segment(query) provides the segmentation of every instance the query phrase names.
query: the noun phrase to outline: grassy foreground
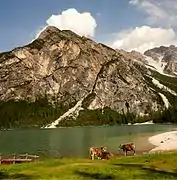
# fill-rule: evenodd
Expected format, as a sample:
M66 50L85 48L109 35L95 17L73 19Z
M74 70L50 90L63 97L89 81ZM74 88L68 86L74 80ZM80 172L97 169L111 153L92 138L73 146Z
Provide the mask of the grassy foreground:
M109 160L98 160L92 161L88 159L65 159L67 158L61 159L51 159L40 161L34 163L14 165L2 165L1 168L0 179L59 179L63 180L64 179L114 179L121 180L128 179L126 180L135 179L160 179L158 180L167 179L177 179L177 152L173 152L171 153L155 154L138 156L132 157L123 157L115 159Z

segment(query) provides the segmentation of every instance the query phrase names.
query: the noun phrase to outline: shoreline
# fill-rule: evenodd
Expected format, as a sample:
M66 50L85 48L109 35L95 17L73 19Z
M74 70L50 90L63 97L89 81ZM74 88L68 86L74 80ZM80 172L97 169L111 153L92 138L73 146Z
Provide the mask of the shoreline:
M148 138L148 142L155 146L156 147L152 149L148 152L150 153L157 152L169 151L173 150L177 150L177 132L176 130L174 131L170 131L162 133L152 136Z

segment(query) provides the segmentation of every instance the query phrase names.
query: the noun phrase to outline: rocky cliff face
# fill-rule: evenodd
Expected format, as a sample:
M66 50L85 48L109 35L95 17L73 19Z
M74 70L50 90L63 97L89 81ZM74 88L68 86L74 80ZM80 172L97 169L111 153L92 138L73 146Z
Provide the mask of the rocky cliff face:
M125 101L127 101L130 106L130 111L138 113L147 113L151 110L157 110L158 105L158 101L159 95L150 88L145 80L139 64L123 53L114 50L102 44L98 44L91 40L84 37L81 37L71 31L65 30L61 31L54 27L48 27L42 32L38 38L26 46L17 48L9 52L1 53L0 56L0 100L8 101L9 99L35 101L36 97L41 96L45 96L52 102L59 102L65 104L75 104L83 98L84 108L94 109L99 108L108 107L119 112L126 111ZM165 60L170 62L171 58L165 54L164 56ZM144 66L144 72L148 71Z
M173 46L175 45L170 45L172 46L166 47L162 46L158 47L148 50L143 54L150 57L152 57L155 61L160 62L161 62L161 66L163 67L164 65L164 73L170 74L173 75L177 74L177 47Z

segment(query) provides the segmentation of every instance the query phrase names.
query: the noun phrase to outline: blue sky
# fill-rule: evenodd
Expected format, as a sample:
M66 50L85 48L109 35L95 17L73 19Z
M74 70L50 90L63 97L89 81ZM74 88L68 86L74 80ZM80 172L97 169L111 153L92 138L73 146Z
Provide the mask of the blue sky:
M165 4L158 5L158 0L93 0L27 0L1 0L0 3L0 47L0 51L5 51L10 50L15 47L24 45L34 38L39 28L46 26L46 21L53 15L59 15L64 11L70 8L74 8L80 13L89 12L95 20L97 25L95 29L95 34L92 38L97 41L102 42L112 42L113 43L118 42L117 44L123 47L129 47L126 43L130 41L128 38L125 43L125 38L129 35L131 39L132 37L131 33L135 33L136 36L141 31L148 31L154 28L160 28L165 31L171 29L173 32L169 31L170 35L170 43L173 38L174 31L175 27L171 24L167 27L161 23L156 20L164 17L164 13L168 11L165 3L167 0L160 0ZM177 5L176 4L175 0L168 0L171 4ZM154 12L146 9L153 9L154 7ZM146 28L142 29L143 26L147 26ZM138 26L138 30L134 29ZM122 45L122 41L124 41L124 45ZM145 12L143 8L146 8ZM173 24L173 20L170 20ZM161 36L164 36L163 32ZM163 17L158 17L162 15ZM159 12L159 14L155 12Z
M116 32L121 29L134 26L139 23L139 16L138 12L133 9L135 8L129 6L128 0L111 0L111 4L109 0L29 0L2 0L0 3L0 25L0 50L7 50L19 45L22 45L30 41L34 35L37 29L45 24L46 20L53 14L58 14L65 10L70 8L74 8L81 12L90 12L96 20L98 25L96 29L96 35L95 37L98 41L102 41L105 36L111 33Z

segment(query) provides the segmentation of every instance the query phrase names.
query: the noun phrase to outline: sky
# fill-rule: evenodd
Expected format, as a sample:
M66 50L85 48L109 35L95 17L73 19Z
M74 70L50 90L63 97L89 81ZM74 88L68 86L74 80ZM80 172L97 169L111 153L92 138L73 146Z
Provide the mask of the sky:
M82 36L86 36L98 42L104 43L109 46L116 49L123 49L128 51L135 50L142 52L148 49L162 45L166 45L177 44L177 0L29 0L0 0L0 52L4 51L8 51L16 47L25 45L37 38L42 29L50 25L55 26L60 29L69 29Z

